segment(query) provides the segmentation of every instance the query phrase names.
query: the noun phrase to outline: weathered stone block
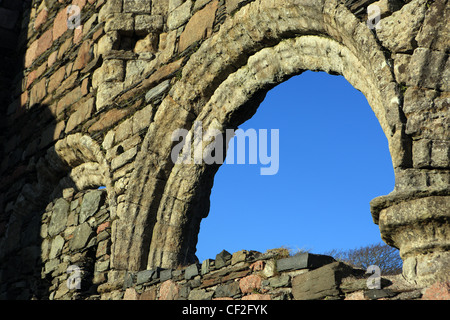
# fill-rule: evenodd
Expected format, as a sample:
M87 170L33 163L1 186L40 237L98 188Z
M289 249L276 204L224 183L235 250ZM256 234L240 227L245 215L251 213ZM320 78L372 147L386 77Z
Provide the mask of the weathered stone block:
M112 18L108 19L106 22L105 27L104 29L106 33L113 31L119 31L127 33L131 33L134 32L134 18L133 14L127 13L115 13Z
M123 0L123 12L128 13L150 13L151 11L151 1L147 0Z
M89 99L84 101L76 105L76 110L70 117L67 123L65 131L67 133L71 131L77 127L80 124L89 119L95 109L95 98L91 98Z
M179 287L175 282L171 280L167 280L161 284L159 300L177 300L179 296Z
M120 155L114 158L113 159L111 163L111 170L116 170L120 168L131 161L136 155L137 153L137 147L133 147Z
M232 254L232 259L231 264L234 265L240 262L242 262L246 260L248 253L248 251L246 250L243 250L236 252Z
M427 2L428 9L422 27L415 40L417 41L419 47L423 47L430 48L434 50L447 51L450 47L450 28L448 22L450 18L450 8L447 0L438 0L431 2Z
M432 142L431 155L431 165L436 168L449 168L450 166L450 141L442 140L436 140Z
M67 20L68 22L68 17L67 8L64 7L64 8L59 11L55 18L53 23L53 27L52 31L53 41L55 41L63 35L68 29Z
M231 297L240 293L240 283L237 281L235 281L228 284L220 285L219 285L215 291L214 297Z
M207 259L203 261L201 268L201 275L204 275L210 272L211 268L211 265L213 260L209 259Z
M408 79L406 84L412 86L416 86L434 89L439 88L442 75L447 60L447 56L445 52L438 51L434 51L424 48L415 49L410 62Z
M192 44L198 41L211 34L216 12L218 8L218 1L215 0L206 6L201 10L194 14L187 24L184 31L180 37L179 47L179 51L181 52L188 48Z
M394 52L403 52L414 49L414 39L418 32L425 17L425 13L427 9L425 0L415 0L406 5L400 10L394 13L390 16L382 19L379 23L379 27L377 30L377 35L385 46ZM398 31L402 29L402 33Z
M79 49L78 54L73 66L73 70L80 70L86 67L88 64L94 57L92 49L93 41L91 40L87 40L82 43L82 44Z
M53 210L48 230L49 235L52 237L60 233L65 229L67 221L70 204L65 200L63 199L58 199L55 203L53 207Z
M161 270L160 273L159 277L161 282L163 282L172 278L172 269L163 269L165 270Z
M99 81L108 82L120 82L124 80L125 74L125 70L124 63L122 60L116 59L105 60L101 68L101 80Z
M239 283L239 287L243 294L244 293L250 293L258 290L261 288L261 284L262 280L260 276L256 275L250 275L240 279Z
M341 279L350 273L349 267L339 262L334 262L319 268L294 277L292 281L292 293L295 300L313 300L336 296L340 294L339 286Z
M186 268L185 273L185 279L188 280L192 279L193 278L198 275L199 275L199 265L197 264L193 264Z
M195 290L191 290L188 297L188 300L211 300L213 295L214 295L214 291L208 291L201 289L193 289Z
M158 43L159 39L159 35L156 33L150 32L144 39L137 41L134 50L135 53L142 53L146 52L155 53L157 52Z
M145 270L137 273L137 278L136 283L137 285L149 282L156 276L156 270Z
M299 254L292 257L281 259L277 261L277 270L278 272L290 270L307 269L305 268L313 269L317 268L335 261L333 257L323 255L319 255L307 253L302 253L304 254Z
M159 15L137 15L135 18L135 31L138 35L142 34L142 35L150 33L157 33L161 32L163 28L164 22L163 16Z
M430 166L431 162L431 140L427 139L419 139L421 140L414 141L413 144L413 164L415 168L427 167Z
M247 3L251 2L251 0L226 0L226 9L228 14L231 14L238 9Z
M216 255L215 263L215 267L218 268L220 268L226 265L228 261L232 258L232 255L228 252L225 250L223 250L223 251Z
M445 281L441 282L438 282L432 285L426 289L422 297L422 300L450 300L450 281Z
M99 190L92 190L85 194L85 195L81 204L81 208L79 216L79 224L83 223L96 213L102 200L104 194L103 191Z
M191 0L187 0L182 4L177 7L170 12L167 19L167 23L169 30L172 30L177 28L186 23L191 16L192 1Z
M69 245L70 250L74 251L77 250L83 249L95 235L95 233L92 229L87 222L85 222L75 229L74 235L72 239L70 240Z
M166 80L159 84L155 87L151 89L146 93L145 98L146 102L148 103L153 100L158 98L166 92L167 92L170 87L170 80Z

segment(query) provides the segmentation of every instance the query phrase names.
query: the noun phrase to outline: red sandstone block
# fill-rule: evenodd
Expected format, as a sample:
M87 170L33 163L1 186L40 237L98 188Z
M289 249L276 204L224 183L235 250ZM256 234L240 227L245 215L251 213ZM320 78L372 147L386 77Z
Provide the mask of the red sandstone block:
M73 70L80 70L84 68L90 62L93 57L93 56L90 51L92 44L92 40L88 40L84 42L83 43L78 52L78 54L73 66Z
M450 300L450 281L445 281L447 282L438 282L434 284L427 289L426 290L422 298L422 300Z
M65 75L65 68L64 66L60 68L55 72L53 74L50 78L48 85L48 92L51 93L57 89L61 84L64 79Z
M32 87L30 91L30 106L40 103L42 101L46 94L46 83L47 79L43 78Z
M36 70L34 70L28 74L27 79L26 85L26 89L28 89L32 83L36 80L37 76L36 74L37 74Z
M42 54L46 51L52 46L53 42L53 35L52 37L53 32L51 28L41 35L41 36L38 40L38 46L36 54L36 58Z
M98 234L106 229L110 226L110 222L108 221L99 225L96 232L98 233L96 234Z
M79 44L81 42L83 35L83 26L77 27L79 28L74 29L74 33L73 42L75 44Z
M35 30L37 30L47 21L48 15L48 10L45 8L39 12L35 20L34 27Z
M261 288L261 277L257 275L249 275L249 276L242 278L239 283L239 286L243 294L244 293L250 293Z
M113 125L118 122L129 114L130 111L125 109L113 109L102 115L88 130L90 133L103 130Z
M28 48L26 52L25 59L25 67L27 68L31 66L31 65L37 57L38 44L38 40L35 40Z
M81 11L86 4L86 0L73 0L72 3L72 5L75 5L79 7Z
M139 299L139 295L134 288L127 288L124 294L123 300L137 300Z
M20 105L21 107L25 106L28 100L28 91L25 91L21 94L20 99Z
M58 52L56 51L51 54L50 55L48 59L48 67L51 67L55 62L56 64Z
M80 87L76 87L76 88L67 94L58 101L56 113L58 117L67 107L78 101L81 96L81 91Z
M53 41L57 40L60 37L68 30L67 22L68 20L67 8L63 8L63 9L59 11L54 20L53 27Z

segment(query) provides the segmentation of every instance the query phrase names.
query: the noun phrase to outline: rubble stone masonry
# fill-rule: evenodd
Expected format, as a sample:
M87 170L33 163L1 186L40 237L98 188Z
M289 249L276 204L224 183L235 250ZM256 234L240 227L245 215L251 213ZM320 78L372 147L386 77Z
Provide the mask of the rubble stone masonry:
M367 98L387 138L395 174L395 188L390 194L376 198L370 203L374 223L379 226L382 240L399 249L403 262L403 280L413 287L411 298L421 298L423 288L448 281L450 261L450 126L449 117L450 95L450 6L447 0L363 0L0 0L0 297L4 299L123 299L193 299L202 298L269 299L349 298L342 285L353 271L334 261L315 268L277 271L274 257L246 252L238 263L226 258L224 264L198 261L195 254L200 222L209 213L209 197L218 165L173 163L171 133L177 129L193 130L193 123L200 120L204 129L233 130L251 117L270 88L308 69L342 75ZM373 22L367 5L377 5L379 14ZM317 289L311 282L330 286ZM257 261L262 269L250 268ZM375 298L387 293L373 293Z

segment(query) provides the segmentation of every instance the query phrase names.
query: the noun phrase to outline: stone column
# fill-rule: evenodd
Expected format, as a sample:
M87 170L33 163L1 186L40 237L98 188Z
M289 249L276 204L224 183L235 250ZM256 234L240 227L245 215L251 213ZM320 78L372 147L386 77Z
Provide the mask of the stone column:
M371 203L374 222L379 225L382 239L388 244L399 249L403 264L403 276L409 281L421 286L426 286L436 282L450 279L450 196L443 191L415 192L394 192L389 195L374 199Z

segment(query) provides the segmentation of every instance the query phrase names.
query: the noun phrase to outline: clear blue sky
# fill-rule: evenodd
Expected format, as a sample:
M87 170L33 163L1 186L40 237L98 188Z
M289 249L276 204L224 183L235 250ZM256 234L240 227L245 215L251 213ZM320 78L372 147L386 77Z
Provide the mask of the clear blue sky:
M390 193L394 186L394 175L386 138L364 95L355 89L341 76L334 76L321 72L308 71L279 85L270 91L254 116L240 127L244 129L279 129L279 172L275 175L260 175L261 164L223 164L216 175L212 191L210 214L202 222L197 247L197 256L200 261L211 258L224 249L232 253L243 249L262 251L283 246L295 249L308 249L315 253L321 253L333 249L349 249L380 242L379 228L372 221L369 203L372 198Z

